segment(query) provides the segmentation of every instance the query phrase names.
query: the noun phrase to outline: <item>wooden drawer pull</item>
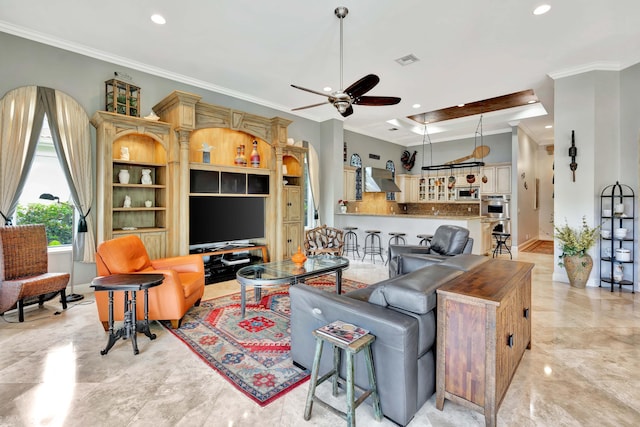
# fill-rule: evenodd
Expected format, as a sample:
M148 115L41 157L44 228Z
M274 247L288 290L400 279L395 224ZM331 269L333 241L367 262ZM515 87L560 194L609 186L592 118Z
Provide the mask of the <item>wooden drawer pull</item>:
M529 319L529 312L530 312L529 308L524 308L524 312L523 314L524 318Z
M512 348L514 345L514 338L513 334L511 334L508 336L507 345Z

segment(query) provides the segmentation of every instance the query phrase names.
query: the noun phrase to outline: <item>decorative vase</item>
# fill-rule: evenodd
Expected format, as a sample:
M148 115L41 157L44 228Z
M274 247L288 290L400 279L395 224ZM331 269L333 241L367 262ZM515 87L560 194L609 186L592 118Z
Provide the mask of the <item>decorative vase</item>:
M571 286L578 288L585 288L593 266L593 261L590 255L586 254L582 256L575 255L563 257L563 263L567 273Z
M257 147L258 143L255 139L253 142L253 148L250 157L250 162L252 167L256 168L260 167L260 156L258 152Z
M128 170L124 169L121 169L118 175L119 182L122 184L127 184L129 183L130 175Z
M347 213L347 206L345 205L340 205L340 212L344 214L345 213Z
M297 267L302 267L307 258L301 251L300 245L297 252L291 257L291 259Z

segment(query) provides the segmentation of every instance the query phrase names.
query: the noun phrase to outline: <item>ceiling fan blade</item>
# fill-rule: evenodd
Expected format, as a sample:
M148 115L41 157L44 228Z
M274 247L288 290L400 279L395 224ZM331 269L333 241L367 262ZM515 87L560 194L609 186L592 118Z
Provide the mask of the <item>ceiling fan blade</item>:
M326 97L330 97L330 95L326 93L324 93L310 89L295 85L291 84L291 86L297 89L302 90L308 92Z
M363 96L355 99L352 103L359 105L374 106L378 106L393 105L398 104L402 99L397 97L379 96Z
M357 98L366 93L372 89L378 84L380 80L378 76L373 74L368 74L370 75L365 76L359 80L354 83L343 91L348 94L353 98Z
M295 108L290 111L294 111L311 108L327 104L331 103L328 101L327 101L319 103Z
M352 106L349 106L343 113L339 113L344 117L347 117L351 115L354 111Z

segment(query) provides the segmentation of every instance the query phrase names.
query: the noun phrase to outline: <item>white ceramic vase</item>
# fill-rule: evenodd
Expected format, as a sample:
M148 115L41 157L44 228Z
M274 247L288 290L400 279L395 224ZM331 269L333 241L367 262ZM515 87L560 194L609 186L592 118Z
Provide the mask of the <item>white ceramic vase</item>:
M124 169L122 171L121 169L118 175L119 182L122 184L127 184L129 183L130 175L128 170Z

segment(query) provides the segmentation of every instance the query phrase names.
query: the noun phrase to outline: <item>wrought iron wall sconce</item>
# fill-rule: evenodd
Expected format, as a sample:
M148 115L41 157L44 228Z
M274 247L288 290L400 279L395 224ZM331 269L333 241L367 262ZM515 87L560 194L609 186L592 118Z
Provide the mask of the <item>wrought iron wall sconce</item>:
M575 171L577 170L578 164L576 163L577 149L575 146L575 132L576 131L572 130L571 140L571 146L569 149L569 157L570 155L572 161L570 164L570 170L572 171L573 181L574 183L575 181Z

